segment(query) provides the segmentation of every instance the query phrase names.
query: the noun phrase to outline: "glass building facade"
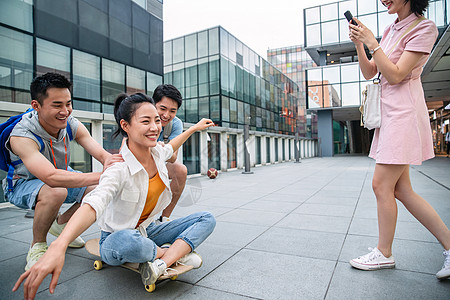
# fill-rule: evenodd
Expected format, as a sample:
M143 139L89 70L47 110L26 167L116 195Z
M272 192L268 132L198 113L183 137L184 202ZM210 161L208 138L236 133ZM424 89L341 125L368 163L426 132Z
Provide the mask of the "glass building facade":
M352 46L353 53L342 54L340 59L332 60L326 60L326 63L319 63L320 67L308 68L306 77L309 108L355 107L361 104L362 91L369 81L366 81L360 71L353 45L348 36L348 23L344 16L344 12L348 10L372 31L376 37L380 39L386 27L393 23L397 15L389 15L385 6L379 1L347 0L304 9L305 47L309 49L318 49L328 55L336 50L337 46L348 44ZM449 16L448 8L450 0L430 1L425 17L434 21L441 30L448 24Z
M203 117L210 118L222 127L242 129L246 123L250 126L250 130L291 135L295 134L299 118L299 112L305 115L305 111L299 111L298 106L300 102L300 91L299 86L267 61L262 58L231 34L221 27L216 27L164 42L164 82L173 84L179 88L184 97L184 103L177 116L185 122L194 122Z
M307 104L306 103L306 69L308 68L317 66L306 51L303 46L290 46L292 47L287 47L275 49L269 49L267 52L267 58L268 62L283 72L287 76L295 82L296 82L299 87L300 98L298 107L299 111L299 135L308 137L317 138L317 114L312 111L306 113Z
M29 85L34 77L50 71L62 74L69 78L73 83L72 91L74 114L91 132L93 136L108 152L117 153L121 143L120 139L112 140L111 136L116 127L112 114L114 98L120 93L146 92L151 95L155 87L163 82L162 0L131 1L101 0L96 1L74 0L9 0L0 2L0 103L0 122L4 122L8 117L25 111L30 102ZM95 163L84 149L73 142L71 156L71 167L84 172L96 170Z

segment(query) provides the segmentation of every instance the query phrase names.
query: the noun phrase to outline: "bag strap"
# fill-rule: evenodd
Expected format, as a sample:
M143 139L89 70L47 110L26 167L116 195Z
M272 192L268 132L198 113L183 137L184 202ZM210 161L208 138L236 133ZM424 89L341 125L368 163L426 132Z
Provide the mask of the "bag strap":
M397 40L395 44L394 44L386 55L389 57L402 38L418 25L420 22L426 19L424 16L421 16L411 24L408 28ZM376 79L373 79L373 83L376 84L380 82L381 71L380 73L379 71L378 76Z
M400 36L396 42L391 48L387 55L389 57L392 53L395 48L403 37L407 34L413 29L422 21L426 19L424 16L421 16L411 24L405 32Z

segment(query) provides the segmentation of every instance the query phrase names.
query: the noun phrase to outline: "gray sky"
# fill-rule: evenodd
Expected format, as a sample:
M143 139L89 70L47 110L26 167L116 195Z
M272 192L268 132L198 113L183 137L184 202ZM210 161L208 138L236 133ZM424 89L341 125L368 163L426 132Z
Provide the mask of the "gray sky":
M163 10L164 26L164 40L171 39L219 25L220 25L265 59L267 49L284 47L303 44L303 9L309 7L320 5L325 3L336 2L336 0L260 0L164 0Z

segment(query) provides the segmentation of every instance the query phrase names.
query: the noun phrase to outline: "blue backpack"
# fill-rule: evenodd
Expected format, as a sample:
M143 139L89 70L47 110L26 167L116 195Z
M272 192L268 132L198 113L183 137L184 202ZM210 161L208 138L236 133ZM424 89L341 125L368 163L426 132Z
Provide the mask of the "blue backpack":
M34 109L30 108L25 112L15 116L10 117L6 122L0 124L0 169L7 172L8 191L11 192L13 191L13 184L12 180L14 173L14 167L17 165L23 163L20 159L15 161L11 161L9 150L6 148L6 144L13 129L19 121L20 122L24 114L30 113ZM32 132L32 133L40 143L40 152L42 153L44 149L44 144L42 138ZM73 139L72 132L69 124L67 121L67 132L69 136L69 140L72 141Z

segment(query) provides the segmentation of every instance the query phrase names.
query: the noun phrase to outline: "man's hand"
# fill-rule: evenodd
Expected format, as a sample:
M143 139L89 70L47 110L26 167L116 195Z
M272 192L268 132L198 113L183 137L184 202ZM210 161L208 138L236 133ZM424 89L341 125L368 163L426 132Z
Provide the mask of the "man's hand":
M34 299L34 298L39 287L42 282L47 275L52 274L52 279L49 286L49 291L53 294L55 290L57 283L63 267L65 259L65 250L57 249L53 248L50 246L46 253L43 255L33 267L21 275L14 286L12 291L15 292L20 286L22 282L26 279L24 286L24 299Z
M215 125L212 120L204 118L198 122L198 123L193 126L194 127L196 131L201 131L208 128L208 127L215 126Z
M113 154L109 156L108 156L105 161L103 167L103 172L109 167L113 165L114 163L118 162L122 162L124 161L121 154Z

